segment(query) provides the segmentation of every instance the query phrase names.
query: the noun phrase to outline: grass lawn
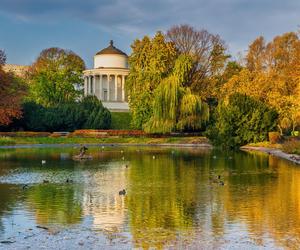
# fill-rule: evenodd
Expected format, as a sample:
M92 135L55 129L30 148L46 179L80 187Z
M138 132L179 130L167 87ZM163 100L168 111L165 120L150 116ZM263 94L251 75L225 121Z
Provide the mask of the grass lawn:
M105 143L109 144L116 143L132 144L130 143L139 144L162 144L166 143L171 144L196 144L209 143L206 137L173 137L159 138L137 137L118 137L98 138L76 137L60 137L56 138L50 137L0 137L0 145L7 145L30 144L88 144L93 144L91 143L98 144Z

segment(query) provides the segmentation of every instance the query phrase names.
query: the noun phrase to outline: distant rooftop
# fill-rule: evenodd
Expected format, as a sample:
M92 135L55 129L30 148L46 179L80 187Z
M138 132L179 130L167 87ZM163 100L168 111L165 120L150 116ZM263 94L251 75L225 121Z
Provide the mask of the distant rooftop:
M98 52L96 55L111 54L117 54L127 56L127 54L114 46L113 44L113 40L110 40L110 45L107 47Z
M3 67L4 71L9 72L11 72L20 77L24 77L26 73L29 69L29 66L25 65L6 64Z

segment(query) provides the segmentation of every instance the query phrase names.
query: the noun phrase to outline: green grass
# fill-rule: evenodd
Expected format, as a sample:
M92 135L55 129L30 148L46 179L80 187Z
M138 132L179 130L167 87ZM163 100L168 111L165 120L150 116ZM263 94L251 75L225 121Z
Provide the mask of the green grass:
M111 123L111 129L123 129L127 130L132 128L130 126L131 120L131 113L127 112L112 112L111 115L112 118Z
M105 143L109 144L113 143L117 143L132 144L130 143L139 144L162 144L166 143L173 144L195 144L208 143L208 140L204 137L173 137L159 138L137 137L119 137L97 138L70 137L61 137L57 138L47 137L0 137L0 145L5 145L28 144L96 144Z
M15 140L13 138L9 137L0 137L0 145L12 145L16 144Z

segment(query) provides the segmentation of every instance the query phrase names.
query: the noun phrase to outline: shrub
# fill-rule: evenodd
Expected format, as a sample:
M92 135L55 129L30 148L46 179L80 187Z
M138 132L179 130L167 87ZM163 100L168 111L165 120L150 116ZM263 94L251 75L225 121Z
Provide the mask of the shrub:
M84 111L82 107L76 103L62 104L56 107L46 108L40 105L33 102L23 103L23 112L24 112L22 124L25 130L40 131L71 131L76 129L81 128L86 119Z
M15 122L12 126L21 129L33 131L72 131L83 128L104 129L109 129L111 124L111 117L110 113L95 96L88 96L79 102L65 103L60 104L54 107L44 107L34 102L25 102L23 105L23 118Z
M122 130L127 130L131 128L131 113L127 112L112 112L111 115L111 129Z
M276 111L270 108L261 102L248 96L236 93L230 96L227 103L224 101L219 104L214 115L215 123L210 125L206 134L213 143L213 144L225 147L233 148L253 142L258 142L266 140L269 132L276 128L278 115Z
M23 118L20 123L22 127L26 130L33 131L44 131L48 130L45 128L44 119L44 115L46 110L47 109L42 106L33 102L25 102L23 105Z
M270 132L268 133L269 141L271 144L276 144L280 142L281 140L281 136L279 132Z
M294 140L290 140L286 142L285 142L282 147L283 151L290 154L299 154L300 156L300 141Z
M111 114L108 109L104 107L100 101L94 96L88 96L83 99L82 104L81 104L84 110L87 119L83 127L83 128L96 129L109 129L111 125Z

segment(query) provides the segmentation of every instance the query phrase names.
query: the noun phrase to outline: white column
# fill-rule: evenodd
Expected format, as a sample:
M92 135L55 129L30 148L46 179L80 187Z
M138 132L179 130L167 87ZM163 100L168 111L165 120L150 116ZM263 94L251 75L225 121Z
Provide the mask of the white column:
M122 101L125 102L125 77L126 76L122 75Z
M117 75L113 76L115 77L115 101L117 101Z
M110 101L110 83L109 85L110 81L110 76L108 73L107 78L107 101Z
M96 95L96 75L93 75L93 93L91 94Z
M99 88L98 84L99 86L98 76L96 75L94 75L94 94L98 99L98 94L97 89Z
M91 77L89 74L88 79L88 90L87 95L90 95L91 91Z
M87 94L87 78L88 80L87 76L84 76L84 96L88 95Z
M103 98L103 87L102 78L102 74L100 74L99 77L99 98L102 102Z

